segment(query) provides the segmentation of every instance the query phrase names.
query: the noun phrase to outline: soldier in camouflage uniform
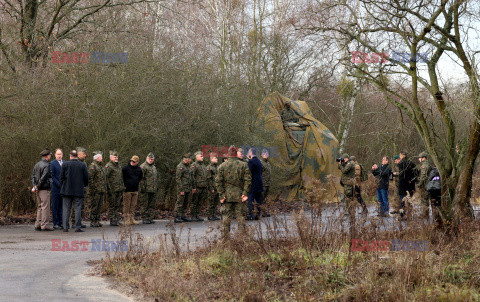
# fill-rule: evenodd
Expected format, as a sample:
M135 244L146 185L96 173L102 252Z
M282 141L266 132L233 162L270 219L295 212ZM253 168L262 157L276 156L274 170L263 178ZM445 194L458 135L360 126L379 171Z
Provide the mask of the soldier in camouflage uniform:
M390 212L390 214L399 214L400 206L400 202L398 194L398 180L396 180L395 182L394 180L395 195L396 195L394 199L393 197L392 205L393 211ZM398 168L398 164L400 161L399 155L396 155L393 157L394 161L394 165L392 167L393 177L398 177L399 170Z
M247 164L239 159L239 154L235 146L231 146L228 152L229 156L228 160L219 166L215 182L220 197L223 226L222 234L224 239L227 239L229 235L232 217L236 216L240 230L245 230L245 217L247 213L247 206L248 194L250 190L251 180L251 175Z
M77 147L76 150L78 155L78 159L81 163L82 162L88 167L87 162L86 164L86 159L87 153L86 155L87 150L83 147ZM81 213L85 213L85 206L86 202L88 205L90 202L90 200L88 194L86 195L82 203ZM71 225L75 225L75 220L74 207L72 207L71 212L70 219L71 217ZM81 224L81 228L86 228L86 226L85 224Z
M267 149L263 149L262 152L260 159L262 164L262 178L264 190L263 193L263 201L265 205L267 201L267 199L266 199L269 193L269 189L271 184L271 165L268 159L269 157L269 153ZM270 217L270 215L265 209L262 213L263 218L264 217Z
M421 166L418 168L419 172L417 187L419 192L422 206L422 217L429 219L429 210L430 202L426 188L427 183L430 172L432 170L432 166L428 160L428 156L427 152L421 152L418 157L419 162Z
M288 100L285 104L285 106L280 113L282 121L284 124L291 123L298 123L299 121L300 116L299 115L292 107L291 109L291 102L289 101Z
M109 216L111 226L118 226L120 218L119 212L122 206L123 200L123 192L125 188L123 181L122 170L118 162L118 153L115 151L110 151L110 161L105 167L105 171L107 182L107 188L109 204L108 214Z
M221 219L216 216L216 210L219 203L219 196L215 184L215 178L217 173L218 167L218 156L213 152L210 156L210 163L207 167L208 191L208 207L207 212L208 220L213 221Z
M353 203L353 199L355 179L355 164L349 160L349 154L343 154L342 156L343 162L338 163L338 166L342 173L341 180L340 182L344 189L344 196L346 204L347 211L349 215L354 215L354 210L355 208Z
M192 198L192 205L190 210L191 216L192 221L203 221L203 219L199 217L199 213L202 206L207 198L208 190L207 169L203 161L203 154L201 151L197 151L195 154L196 161L191 165L191 170L193 183Z
M354 193L354 197L362 207L362 211L361 214L367 214L368 210L365 202L362 197L361 193L362 189L361 184L361 177L362 169L361 165L357 162L357 160L355 156L350 156L350 161L354 163L355 167L355 176Z
M101 151L95 151L94 154L93 161L90 165L88 171L89 177L88 196L90 201L89 205L90 209L90 213L91 227L102 227L102 224L100 222L100 218L104 196L106 192L106 178L104 169L102 164L103 158Z
M154 217L153 210L155 206L155 198L157 190L157 179L158 177L157 170L154 164L155 157L153 153L149 153L147 157L145 162L140 166L143 172L143 177L140 183L140 196L141 212L143 224L150 224L154 223Z
M176 168L177 197L174 213L175 217L174 222L176 223L187 222L192 221L185 215L187 208L190 194L192 190L192 178L190 169L191 155L188 153L183 156L182 162L179 163Z

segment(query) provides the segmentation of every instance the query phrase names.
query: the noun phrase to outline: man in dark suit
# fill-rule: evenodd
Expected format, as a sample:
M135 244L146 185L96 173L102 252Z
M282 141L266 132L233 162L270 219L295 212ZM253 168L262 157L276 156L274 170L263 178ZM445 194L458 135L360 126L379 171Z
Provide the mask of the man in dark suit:
M70 161L63 164L60 177L61 187L60 193L63 199L63 222L64 232L68 232L69 226L69 215L73 204L75 211L75 232L84 232L81 228L81 211L83 200L85 193L85 188L88 184L88 173L86 165L82 162L78 160L78 155L76 150L72 150L70 153Z
M258 220L261 214L261 210L260 206L262 205L263 199L262 200L263 192L262 169L262 164L260 160L256 156L256 150L253 148L247 152L247 156L249 159L248 164L251 174L251 188L248 197L248 215L247 220ZM254 216L254 202L256 202L257 214L256 212Z
M51 200L52 204L52 216L53 224L55 229L59 229L63 228L62 215L62 201L60 193L60 187L61 189L60 180L61 170L64 163L63 159L63 153L61 149L56 149L54 154L56 159L50 162L50 167L52 179L52 186L51 190L52 196Z

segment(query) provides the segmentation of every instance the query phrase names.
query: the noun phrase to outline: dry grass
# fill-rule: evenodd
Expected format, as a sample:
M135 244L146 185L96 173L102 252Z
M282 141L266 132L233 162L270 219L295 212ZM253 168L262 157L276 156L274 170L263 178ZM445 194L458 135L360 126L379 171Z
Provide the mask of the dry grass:
M385 231L382 220L357 220L353 227L340 223L343 218L333 218L336 211L342 213L343 209L329 207L333 219L326 221L319 218L326 207L317 203L310 212L296 211L289 219L285 216L277 216L263 224L255 224L245 236L238 233L225 243L210 237L206 238L203 246L192 251L188 243L186 249L182 248L173 226L168 235L158 238L161 247L150 253L151 245L140 236L130 238L130 249L127 253L111 255L101 265L105 274L114 276L120 282L139 289L147 300L168 301L394 301L478 301L480 284L480 231L477 224L464 224L456 235L450 235L439 232L430 225L413 220L406 228L401 223ZM428 252L350 252L350 239L377 240L403 239L408 240L426 240L430 243Z

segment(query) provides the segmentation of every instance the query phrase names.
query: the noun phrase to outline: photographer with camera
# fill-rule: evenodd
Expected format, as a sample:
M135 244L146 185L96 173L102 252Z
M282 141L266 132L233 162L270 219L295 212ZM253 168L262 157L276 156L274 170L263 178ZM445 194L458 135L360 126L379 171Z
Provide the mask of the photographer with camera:
M353 202L355 179L355 164L349 160L349 155L345 153L341 158L337 158L338 166L342 173L340 184L343 186L346 205L347 210L349 215L354 215L354 206Z

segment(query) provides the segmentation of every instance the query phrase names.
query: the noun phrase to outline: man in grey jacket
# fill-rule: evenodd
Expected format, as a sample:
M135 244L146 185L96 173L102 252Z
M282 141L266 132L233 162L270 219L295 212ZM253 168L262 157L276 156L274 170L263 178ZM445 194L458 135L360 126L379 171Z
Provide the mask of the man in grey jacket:
M54 231L50 226L49 228L50 216L50 207L51 185L52 180L51 177L49 161L51 157L51 152L47 149L41 152L42 159L34 166L31 177L32 185L33 185L32 192L34 192L36 196L37 206L37 213L35 225L35 231Z

